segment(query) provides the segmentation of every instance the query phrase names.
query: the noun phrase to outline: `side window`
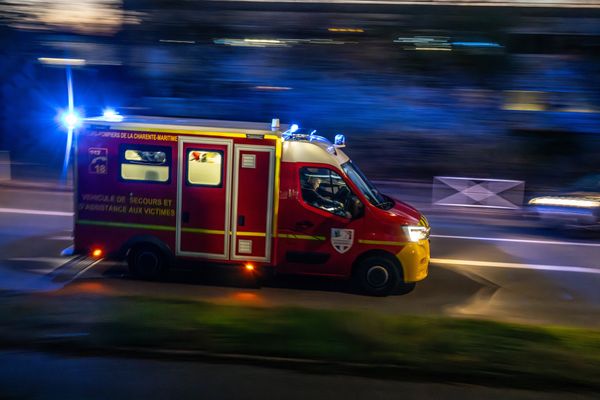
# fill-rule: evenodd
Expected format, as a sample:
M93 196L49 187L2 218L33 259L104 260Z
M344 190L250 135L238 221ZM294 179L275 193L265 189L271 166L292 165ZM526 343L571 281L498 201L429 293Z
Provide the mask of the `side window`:
M187 183L191 185L210 186L218 187L222 185L223 167L223 152L221 151L201 149L187 149Z
M302 197L305 202L312 206L340 216L350 218L349 203L352 193L342 178L335 172L326 168L304 167L300 169L300 178Z
M137 181L143 181L163 183L169 183L170 179L171 155L171 150L169 147L137 145L133 144L123 144L120 149L120 174L122 180Z

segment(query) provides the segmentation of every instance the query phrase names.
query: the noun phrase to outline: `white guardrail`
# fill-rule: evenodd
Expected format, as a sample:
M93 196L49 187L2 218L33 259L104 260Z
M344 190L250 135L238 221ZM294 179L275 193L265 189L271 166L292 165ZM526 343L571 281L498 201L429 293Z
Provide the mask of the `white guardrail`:
M0 151L0 181L4 181L11 180L11 172L10 153L7 151Z
M433 188L432 201L433 205L488 208L511 209L518 209L523 205L525 181L493 179L465 178L466 177L434 177L433 182Z

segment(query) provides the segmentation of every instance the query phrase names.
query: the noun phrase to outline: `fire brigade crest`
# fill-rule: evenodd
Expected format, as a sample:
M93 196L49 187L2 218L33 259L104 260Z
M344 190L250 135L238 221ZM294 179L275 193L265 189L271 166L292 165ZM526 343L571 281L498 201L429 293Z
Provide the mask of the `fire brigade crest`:
M338 252L342 254L348 251L352 247L354 238L354 229L347 229L331 228L331 243L334 249Z

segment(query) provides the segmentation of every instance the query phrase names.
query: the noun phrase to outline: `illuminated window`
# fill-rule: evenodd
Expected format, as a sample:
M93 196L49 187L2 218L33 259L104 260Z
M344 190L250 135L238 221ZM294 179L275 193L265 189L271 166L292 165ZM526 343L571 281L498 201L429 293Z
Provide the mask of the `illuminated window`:
M170 148L154 146L121 145L121 178L124 180L168 183L170 179Z
M187 182L192 185L213 186L221 186L223 173L222 169L223 153L220 151L201 149L188 149L187 154Z

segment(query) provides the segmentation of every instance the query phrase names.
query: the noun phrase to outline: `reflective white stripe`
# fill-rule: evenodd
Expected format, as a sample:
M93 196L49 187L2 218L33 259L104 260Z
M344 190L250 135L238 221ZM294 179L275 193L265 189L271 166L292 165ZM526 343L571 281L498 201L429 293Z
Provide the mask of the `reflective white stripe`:
M433 264L452 265L460 267L470 267L468 266L479 267L508 268L513 269L544 270L549 271L572 272L595 274L600 274L600 267L595 268L591 267L561 266L532 264L508 263L502 262L480 261L469 260L433 258L429 261Z
M0 208L0 213L7 213L22 214L37 215L60 216L67 216L71 217L75 214L72 212L51 211L24 209L4 208Z
M600 243L571 242L565 241L532 240L528 239L516 239L502 238L480 237L457 236L449 235L430 235L431 238L444 238L453 239L470 240L489 241L508 242L523 243L538 244L561 245L583 246L594 247L600 247Z
M70 241L74 240L74 237L70 236L56 236L48 238L49 240L64 241Z

